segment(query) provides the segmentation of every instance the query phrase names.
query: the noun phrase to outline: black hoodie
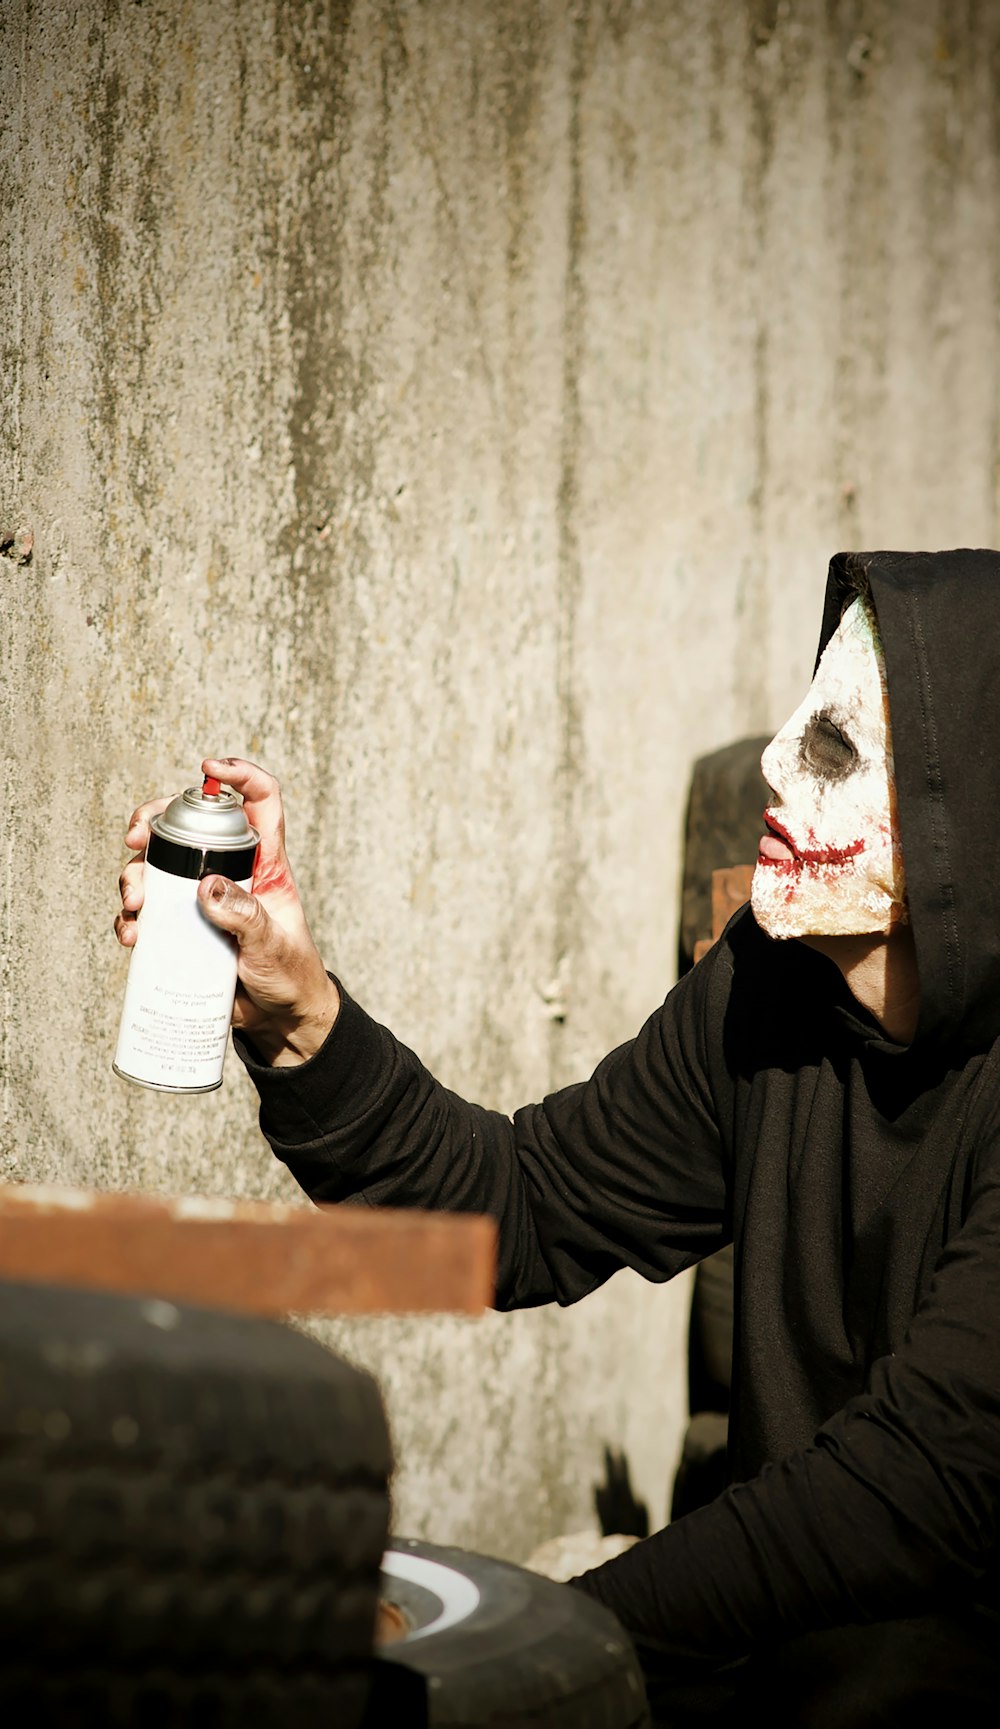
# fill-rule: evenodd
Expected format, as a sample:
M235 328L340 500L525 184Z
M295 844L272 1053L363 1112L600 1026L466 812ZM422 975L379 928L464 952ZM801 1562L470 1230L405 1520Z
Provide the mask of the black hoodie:
M736 1282L731 1487L714 1503L673 1524L582 1580L644 1643L715 1659L808 1630L927 1613L961 1603L978 1616L997 1598L996 1536L1000 1491L1000 928L997 879L999 695L996 631L1000 554L967 550L933 554L871 554L866 561L886 662L904 862L921 980L921 1016L913 1045L896 1045L851 994L834 964L798 942L769 939L745 907L707 957L682 980L633 1040L604 1059L592 1077L508 1118L459 1100L348 997L323 1051L301 1068L268 1070L239 1042L261 1098L261 1128L313 1198L488 1211L500 1221L499 1307L579 1300L623 1265L661 1281L733 1238ZM844 556L831 562L820 650L840 619L845 589Z

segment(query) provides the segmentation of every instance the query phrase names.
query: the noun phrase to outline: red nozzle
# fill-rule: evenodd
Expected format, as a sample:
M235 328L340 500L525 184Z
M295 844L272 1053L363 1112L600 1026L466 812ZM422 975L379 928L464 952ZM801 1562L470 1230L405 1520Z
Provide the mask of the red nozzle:
M211 776L205 776L203 781L202 794L206 797L215 797L219 796L221 789L221 781Z

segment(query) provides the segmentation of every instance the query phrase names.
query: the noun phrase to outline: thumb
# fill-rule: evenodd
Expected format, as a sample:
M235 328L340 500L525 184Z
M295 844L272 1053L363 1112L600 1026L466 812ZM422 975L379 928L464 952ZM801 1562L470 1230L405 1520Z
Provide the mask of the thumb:
M268 938L271 921L259 900L223 876L207 876L198 885L198 899L203 913L212 925L235 935L241 948L255 946Z

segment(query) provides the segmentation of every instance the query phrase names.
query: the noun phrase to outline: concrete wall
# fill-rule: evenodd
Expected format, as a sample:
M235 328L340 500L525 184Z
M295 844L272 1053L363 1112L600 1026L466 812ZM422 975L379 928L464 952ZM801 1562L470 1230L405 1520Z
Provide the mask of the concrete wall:
M808 678L827 557L840 546L996 543L999 9L983 0L645 0L325 0L8 0L2 10L3 469L0 520L5 775L2 976L3 1176L272 1197L291 1190L256 1130L252 1091L232 1060L222 1094L170 1102L113 1078L109 1067L126 966L111 937L124 817L141 796L191 783L205 750L254 755L284 778L293 857L322 948L352 989L456 1088L505 1109L579 1074L634 1029L672 980L682 806L695 755L781 720ZM620 1278L578 1310L463 1323L365 1322L327 1332L382 1375L400 1454L396 1529L515 1554L586 1519L606 1440L626 1447L637 1488L660 1519L682 1420L685 1293Z

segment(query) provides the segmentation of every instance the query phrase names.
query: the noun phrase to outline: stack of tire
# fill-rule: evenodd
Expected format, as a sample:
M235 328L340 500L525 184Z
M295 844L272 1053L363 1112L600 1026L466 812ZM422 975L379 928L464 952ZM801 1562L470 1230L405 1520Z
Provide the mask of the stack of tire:
M714 869L755 862L762 823L761 813L772 797L759 765L770 735L743 738L695 760L686 811L678 954L678 977L692 968L697 941L713 935L712 878ZM697 1265L690 1320L688 1363L688 1400L691 1415L671 1493L671 1520L675 1520L714 1499L728 1483L728 1416L730 1411L734 1304L734 1254L730 1244Z
M476 1729L635 1729L649 1721L635 1654L614 1618L581 1594L497 1560L388 1537L391 1446L375 1381L302 1334L280 1324L142 1299L24 1284L0 1284L0 1722L50 1729ZM405 1634L373 1651L378 1602L397 1604Z

